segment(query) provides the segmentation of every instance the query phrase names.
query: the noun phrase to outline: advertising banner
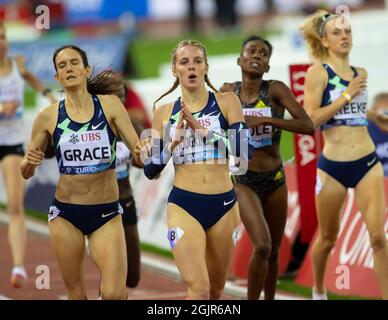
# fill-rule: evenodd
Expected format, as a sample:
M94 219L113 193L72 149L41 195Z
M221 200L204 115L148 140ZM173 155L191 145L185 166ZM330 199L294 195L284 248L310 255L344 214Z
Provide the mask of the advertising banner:
M300 238L302 243L309 243L315 231L317 223L315 203L315 199L314 197L316 177L317 157L319 155L321 148L321 143L320 132L316 132L314 136L299 134L294 134L294 141L296 164L297 180L299 195L301 210L301 234ZM310 65L306 64L301 64L299 65L290 65L290 77L291 89L297 101L303 106L304 100L304 82L306 73Z
M354 189L349 189L342 212L340 225L340 229L336 244L331 253L328 260L325 279L325 285L328 291L341 295L351 295L367 297L381 297L381 293L373 270L373 252L370 243L369 235L361 214L356 207ZM310 287L313 287L312 250L313 244L317 235L316 234L310 246L296 280L298 284ZM388 236L388 213L386 208L385 217L385 231ZM386 177L385 182L385 190L388 190L388 180ZM385 202L388 203L387 191Z
M111 69L122 73L127 52L128 43L129 39L123 35L116 35L110 36L73 39L44 39L31 42L13 42L10 46L10 56L21 54L25 56L27 68L31 71L42 81L46 83L55 83L55 71L52 58L56 49L64 45L73 44L77 45L87 53L89 64L93 69L95 73L107 68Z

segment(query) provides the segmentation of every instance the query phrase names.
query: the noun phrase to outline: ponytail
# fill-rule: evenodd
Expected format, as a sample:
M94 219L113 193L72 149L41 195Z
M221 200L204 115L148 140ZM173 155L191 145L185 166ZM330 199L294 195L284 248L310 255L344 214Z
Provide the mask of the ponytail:
M218 92L218 91L213 85L210 81L207 74L206 73L204 79L206 83L213 91Z
M300 29L306 42L309 53L311 56L321 61L328 55L328 49L322 45L322 37L326 35L326 26L327 22L333 18L339 17L338 15L330 13L324 10L318 10L317 12L309 16L304 22Z
M95 95L99 94L104 95L114 95L119 96L122 90L124 84L123 79L121 75L110 70L103 70L103 71L94 76L87 79L87 91L91 94Z
M164 97L172 92L179 86L179 81L177 77L172 87L158 98L153 104L153 111L154 111L156 107L156 103L162 99Z

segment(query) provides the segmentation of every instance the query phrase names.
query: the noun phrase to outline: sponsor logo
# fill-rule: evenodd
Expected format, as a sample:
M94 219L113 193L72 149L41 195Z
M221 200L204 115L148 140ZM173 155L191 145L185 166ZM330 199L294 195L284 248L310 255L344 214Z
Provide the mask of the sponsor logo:
M75 144L79 142L79 139L77 134L73 134L70 136L69 143L71 143Z
M93 125L91 126L92 130L93 130L97 129L100 125L104 123L104 121L100 122L99 124L95 125Z
M223 202L224 206L226 206L230 204L234 201L235 198L233 198L233 199L227 202L224 200L224 204Z
M112 215L116 213L118 211L114 211L112 212L104 214L106 213L104 213L100 216L103 218L105 218Z
M247 108L243 110L243 114L246 116L247 116L266 117L271 116L271 112L270 108L260 109L253 108L247 109Z
M302 70L300 71L294 71L292 74L292 86L294 91L299 93L298 96L302 96L302 100L303 100L304 84L305 79L306 75L306 71Z
M274 181L276 181L282 178L282 172L279 170L276 174L274 178Z
M306 165L315 159L314 149L315 147L315 142L313 137L311 136L299 134L297 135L298 139L299 152L301 156L301 165L304 166Z
M299 231L300 229L300 212L301 210L299 202L299 195L298 191L295 190L297 189L293 189L288 192L288 216L285 229L284 231L284 235L289 239L293 239Z
M376 157L374 157L371 161L367 162L367 166L369 167L376 161Z
M201 119L202 118L198 119L198 122L202 125L200 126L206 127L210 127L211 125L211 120L208 118L203 118Z
M88 132L86 133L80 134L81 141L84 142L88 142L99 141L101 140L101 136L100 132Z
M267 108L268 106L261 100L256 104L255 108Z

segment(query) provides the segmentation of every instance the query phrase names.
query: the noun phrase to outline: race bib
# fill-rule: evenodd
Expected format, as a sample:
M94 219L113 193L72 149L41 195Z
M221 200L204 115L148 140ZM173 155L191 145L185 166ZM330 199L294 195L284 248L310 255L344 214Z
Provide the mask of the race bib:
M75 132L62 134L59 142L63 161L63 166L66 167L91 166L96 166L102 164L110 163L112 155L111 154L111 149L107 131L103 130L98 130L94 131L88 131L80 133Z
M131 157L131 153L130 151L122 141L118 141L116 145L116 170L117 178L119 179L124 178L128 176L128 171Z
M333 117L334 120L344 120L357 119L366 118L367 106L368 96L366 90L365 90L355 97L335 114ZM345 88L341 88L339 89L335 89L330 92L331 101L337 100L341 95Z
M180 157L184 157L185 162L191 163L189 162L205 161L211 159L218 159L224 157L225 151L219 148L223 145L217 147L212 143L207 143L206 138L200 135L195 133L192 129L187 129L184 136L182 141L173 151L174 155ZM204 115L196 120L205 128L212 131L217 133L221 133L221 128L219 120L219 115ZM171 126L170 138L175 137L176 127L177 123Z
M254 148L259 148L267 146L272 145L272 126L268 125L263 125L257 127L249 128L251 134L252 140L251 142ZM267 117L272 117L271 107L267 107L263 108L244 108L243 111L244 116Z

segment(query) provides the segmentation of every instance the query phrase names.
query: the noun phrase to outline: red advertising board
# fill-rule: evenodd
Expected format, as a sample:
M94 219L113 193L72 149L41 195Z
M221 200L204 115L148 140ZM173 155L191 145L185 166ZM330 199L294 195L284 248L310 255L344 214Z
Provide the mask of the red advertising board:
M316 132L314 136L299 134L294 134L294 141L296 164L297 180L299 195L301 210L301 232L300 239L302 243L309 243L313 237L317 224L314 193L315 189L317 157L321 150L321 136L320 132ZM310 65L306 64L301 64L299 65L290 65L290 77L291 89L297 101L303 106L304 98L304 82L306 73Z
M341 219L340 229L337 242L329 257L326 271L325 284L328 291L341 295L354 295L366 297L381 297L381 295L373 269L373 254L366 226L362 220L361 214L357 208L354 199L355 194L354 189L349 189L347 197L343 209ZM310 246L296 280L297 283L309 287L313 287L313 279L312 260L311 256L312 250L312 245L316 238L316 234ZM388 212L386 208L385 221L385 230L388 234ZM388 190L388 180L386 177L385 182L385 190ZM386 203L388 203L388 192L386 192Z

